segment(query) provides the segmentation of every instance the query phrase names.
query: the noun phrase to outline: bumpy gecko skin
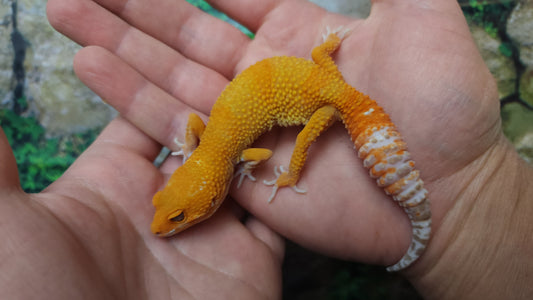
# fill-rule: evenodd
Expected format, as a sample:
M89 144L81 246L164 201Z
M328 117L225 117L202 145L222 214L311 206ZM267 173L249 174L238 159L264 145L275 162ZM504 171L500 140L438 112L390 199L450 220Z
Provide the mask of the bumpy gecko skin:
M331 58L331 54L340 46L341 38L333 32L327 36L324 43L312 50L313 61L292 57L275 57L263 60L245 70L228 85L212 108L209 121L205 129L198 117L193 115L190 119L185 144L196 143L196 138L200 140L199 145L181 167L176 170L165 187L154 196L153 201L156 210L151 228L153 233L160 236L170 236L210 217L222 203L227 194L232 179L237 176L246 177L255 180L251 173L254 167L260 162L270 158L272 152L267 149L249 148L258 137L275 126L288 126L306 124L298 136L288 169L281 168L276 180L272 181L273 191L269 201L273 199L278 188L288 186L300 192L296 185L307 156L307 150L314 140L336 120L343 121L363 163L379 186L403 208L411 220L412 228L412 242L407 252L398 263L388 268L389 272L406 268L419 257L429 241L431 229L431 213L426 191L403 140L389 117L376 102L347 84ZM181 153L189 157L190 147L183 144ZM235 174L235 165L243 163L241 169Z

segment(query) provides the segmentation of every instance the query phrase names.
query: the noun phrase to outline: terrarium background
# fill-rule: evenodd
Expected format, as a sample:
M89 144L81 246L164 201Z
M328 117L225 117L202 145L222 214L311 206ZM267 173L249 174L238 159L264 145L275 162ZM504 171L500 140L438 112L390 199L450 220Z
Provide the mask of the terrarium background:
M22 187L29 192L38 192L60 176L94 139L98 133L117 113L103 101L77 80L72 69L72 57L80 47L53 30L47 22L45 12L46 1L37 0L0 0L0 124L8 137L18 163ZM461 0L460 4L470 24L473 36L488 66L497 80L501 99L504 132L526 160L533 163L533 45L533 1L493 1ZM387 274L382 266L370 266L340 261L309 252L292 243L288 243L284 269L284 299L418 299L419 297L409 283L396 274ZM370 7L369 0L311 0L330 10L360 18L368 15ZM193 4L205 11L237 26L253 38L252 34L203 1L188 0Z

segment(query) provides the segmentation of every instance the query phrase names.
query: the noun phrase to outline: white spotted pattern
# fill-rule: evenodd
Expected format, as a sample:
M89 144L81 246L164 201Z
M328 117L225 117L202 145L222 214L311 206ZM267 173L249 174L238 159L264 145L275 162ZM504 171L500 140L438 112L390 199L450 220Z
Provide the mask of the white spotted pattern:
M364 139L358 151L359 157L363 159L363 166L368 169L371 176L376 179L378 186L385 188L385 192L391 196L406 212L411 220L412 230L412 238L410 247L402 258L395 264L387 268L388 271L397 271L406 268L419 258L428 243L431 233L431 216L427 194L427 190L423 187L423 183L419 176L419 171L414 169L414 164L399 133L391 127L374 128L369 136L361 136L356 139ZM370 110L363 114L371 114Z

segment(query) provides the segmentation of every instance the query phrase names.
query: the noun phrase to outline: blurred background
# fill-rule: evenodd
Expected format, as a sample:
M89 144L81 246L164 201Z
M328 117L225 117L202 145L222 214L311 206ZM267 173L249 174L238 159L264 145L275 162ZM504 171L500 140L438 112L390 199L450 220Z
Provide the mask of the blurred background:
M41 0L0 0L0 125L5 132L14 151L17 161L23 189L28 192L39 192L60 176L76 158L94 139L105 125L116 116L116 112L80 82L72 70L72 58L80 47L53 30L46 18L46 2ZM504 132L525 160L533 164L533 0L518 1L504 0L458 0L470 25L472 35L485 61L498 83ZM292 243L288 243L284 271L284 299L420 299L409 283L398 275L385 272L383 266L370 266L336 260L307 251ZM309 0L329 10L358 18L365 18L370 13L370 0ZM253 34L203 1L187 0L192 4L205 11L234 25L253 38Z

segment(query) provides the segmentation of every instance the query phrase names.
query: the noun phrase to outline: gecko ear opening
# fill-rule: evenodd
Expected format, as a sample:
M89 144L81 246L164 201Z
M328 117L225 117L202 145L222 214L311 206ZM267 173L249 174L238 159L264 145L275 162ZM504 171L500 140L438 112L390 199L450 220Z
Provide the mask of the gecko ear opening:
M172 222L177 222L175 223L183 222L185 219L185 215L184 211L180 210L179 210L169 215L168 220Z

